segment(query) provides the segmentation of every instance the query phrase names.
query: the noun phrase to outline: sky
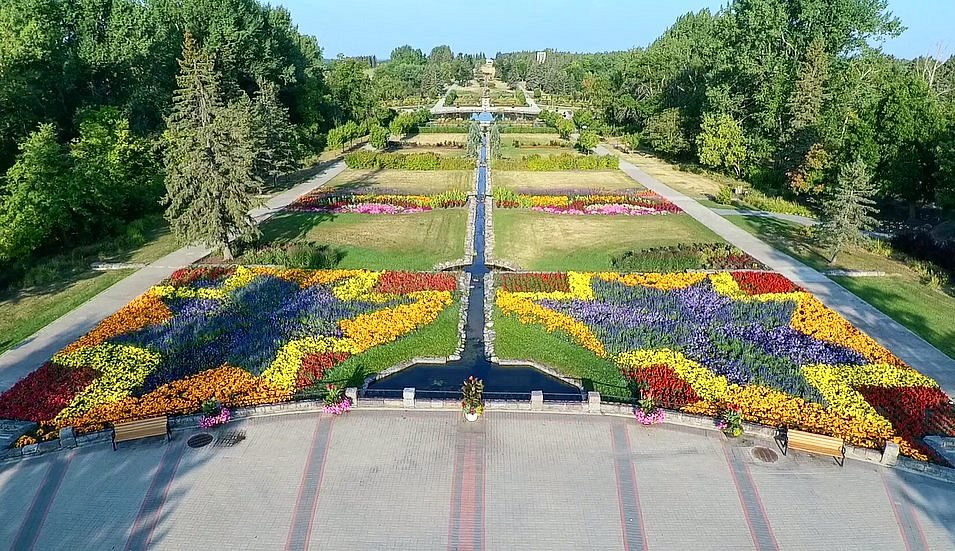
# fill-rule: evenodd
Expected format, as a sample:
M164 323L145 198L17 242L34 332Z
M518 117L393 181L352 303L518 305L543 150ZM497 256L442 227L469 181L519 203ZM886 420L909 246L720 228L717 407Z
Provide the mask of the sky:
M286 7L301 31L317 37L327 59L338 55L374 55L385 60L395 46L410 44L428 53L434 45L448 44L454 52L483 52L490 57L500 51L552 49L580 52L622 50L649 44L685 12L708 8L715 11L725 4L725 0L550 0L543 2L528 0L481 0L474 2L454 0L270 0ZM936 53L941 43L944 58L955 54L955 0L889 0L890 9L908 29L901 36L881 44L887 53L907 58Z

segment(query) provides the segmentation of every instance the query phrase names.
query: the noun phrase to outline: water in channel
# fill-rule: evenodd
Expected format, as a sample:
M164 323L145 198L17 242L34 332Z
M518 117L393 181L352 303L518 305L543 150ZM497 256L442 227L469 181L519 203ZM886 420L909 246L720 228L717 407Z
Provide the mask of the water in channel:
M424 398L453 398L458 396L461 384L468 377L472 375L484 381L487 398L502 398L527 399L531 391L542 390L546 399L569 400L581 400L581 394L578 388L529 366L503 366L490 362L485 352L485 283L491 274L485 263L485 197L487 185L487 140L485 135L479 158L474 235L474 253L471 264L464 269L472 277L466 316L464 349L459 360L437 365L429 364L416 364L392 375L371 382L365 392L366 396L393 396L404 388L413 387Z

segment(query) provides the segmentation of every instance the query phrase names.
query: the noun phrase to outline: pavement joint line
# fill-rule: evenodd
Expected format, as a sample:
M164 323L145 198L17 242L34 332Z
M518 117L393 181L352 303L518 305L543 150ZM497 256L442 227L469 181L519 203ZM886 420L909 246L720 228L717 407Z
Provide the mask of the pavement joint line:
M736 489L743 513L757 551L778 550L779 546L768 518L757 488L746 462L739 458L734 452L743 448L731 448L724 441L721 446L733 482Z
M485 546L486 458L486 432L484 424L480 422L479 426L462 425L458 429L456 437L452 476L452 485L448 545L450 551L483 550Z
M315 514L318 504L332 428L332 419L321 416L316 419L316 424L313 434L309 454L302 472L298 495L289 526L289 531L285 549L289 551L306 551L309 547Z
M885 471L881 471L880 477L899 529L900 535L905 545L906 551L927 551L929 547L920 523L908 499L900 495L894 483L888 480Z
M162 510L186 449L185 443L167 443L164 451L157 466L138 513L133 523L124 549L128 551L138 551L149 547L155 530L161 518Z
M648 540L641 508L636 470L632 457L632 451L627 424L617 422L610 425L613 449L614 465L623 544L626 551L644 550L648 549Z
M68 469L77 452L73 451L65 456L55 457L47 470L42 483L36 492L26 515L19 528L11 546L11 550L26 551L33 549L51 508L52 504L65 477Z

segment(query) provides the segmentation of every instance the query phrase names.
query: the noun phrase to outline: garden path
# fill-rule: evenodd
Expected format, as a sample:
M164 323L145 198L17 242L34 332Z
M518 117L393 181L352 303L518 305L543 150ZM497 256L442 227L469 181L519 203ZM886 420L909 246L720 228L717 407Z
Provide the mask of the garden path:
M188 266L211 253L207 248L198 246L187 246L176 251L135 272L48 325L15 347L0 356L0 392L4 391L48 360L61 349L89 331L105 318L115 312L181 267ZM325 184L345 169L345 161L338 161L324 169L315 176L285 191L273 196L262 206L251 210L250 214L257 223L261 223L299 197Z
M356 409L339 418L320 414L281 415L233 422L215 431L221 440L241 430L246 439L228 448L217 443L193 450L184 444L195 431L175 432L169 444L158 438L122 444L115 453L107 442L0 465L0 548L56 550L91 549L340 549L344 541L352 549L820 549L820 542L833 549L955 549L955 485L920 475L851 460L841 469L831 459L794 452L782 457L772 442L746 437L728 441L720 432L663 425L642 427L631 418L582 415L487 412L478 423L466 423L458 411L376 411ZM755 445L765 454L776 462L756 460Z
M620 159L620 169L634 180L676 204L688 214L731 243L807 290L895 354L924 374L935 379L949 396L955 396L955 361L903 326L814 269L789 256L728 221L718 213L668 186L628 161ZM595 150L599 155L613 154L602 145Z

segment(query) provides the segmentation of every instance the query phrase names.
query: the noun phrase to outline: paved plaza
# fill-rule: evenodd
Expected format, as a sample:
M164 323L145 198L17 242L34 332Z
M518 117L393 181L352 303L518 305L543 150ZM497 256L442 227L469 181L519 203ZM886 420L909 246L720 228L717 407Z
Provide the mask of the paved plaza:
M644 427L627 417L491 412L476 423L466 423L456 412L377 411L355 410L342 417L313 414L280 415L232 423L221 429L216 443L194 450L185 443L196 431L176 432L169 444L157 438L123 445L115 452L107 445L85 447L0 466L0 549L32 550L193 549L631 549L955 549L955 486L926 477L850 460L841 469L832 460L793 452L770 463L756 458L757 446L773 449L773 443L742 438L731 442L717 432L669 426ZM226 436L244 430L245 439L231 446Z

